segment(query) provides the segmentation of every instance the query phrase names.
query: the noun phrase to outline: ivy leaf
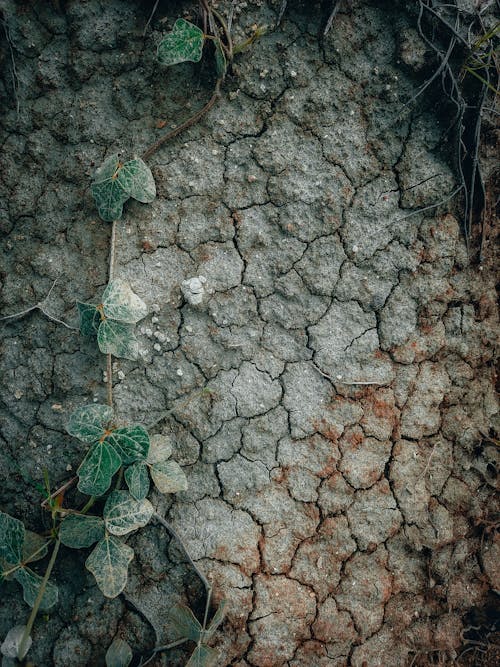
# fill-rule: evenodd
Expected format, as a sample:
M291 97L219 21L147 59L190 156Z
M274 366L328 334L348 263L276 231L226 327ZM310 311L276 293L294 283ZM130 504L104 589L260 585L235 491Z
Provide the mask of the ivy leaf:
M105 316L117 321L132 324L137 322L145 317L148 313L146 304L132 291L128 283L121 279L116 279L109 282L102 296L103 308Z
M21 585L23 589L23 596L26 603L31 607L33 607L39 591L43 578L27 567L21 567L14 573L14 577ZM50 609L57 603L58 597L58 589L56 585L48 581L43 595L40 610L45 611Z
M107 534L99 542L87 559L85 564L87 568L94 576L98 586L104 595L109 598L113 598L119 595L124 589L127 581L128 573L128 566L134 556L134 550L122 542L112 535Z
M69 434L87 443L91 443L95 442L105 434L105 427L111 420L113 416L113 411L110 406L98 404L92 404L76 409L70 416L66 429Z
M101 320L101 314L95 306L77 301L77 306L79 313L80 320L79 327L80 333L84 336L96 336Z
M5 513L0 512L0 557L11 564L16 564L20 562L22 558L22 550L25 537L25 528L22 522Z
M220 79L225 77L227 70L227 61L225 53L222 47L220 39L215 40L215 58L217 77Z
M150 169L141 158L136 158L125 163L119 172L118 178L120 184L131 197L143 203L150 203L156 198L156 188L154 178Z
M132 661L133 653L128 643L117 636L108 649L105 656L106 667L128 667Z
M35 562L43 558L47 555L48 551L47 540L35 533L26 529L23 546L22 559L23 563Z
M213 667L216 663L217 658L218 660L218 655L217 651L203 644L197 646L185 667Z
M115 173L107 180L97 183L93 183L91 187L91 191L95 201L99 215L104 221L112 222L121 218L124 204L129 198L129 196L124 189Z
M63 520L59 533L59 536L63 544L69 547L77 549L90 547L104 536L104 522L101 517L85 515L71 514Z
M18 652L26 627L23 625L16 625L9 630L0 648L1 652L4 657L2 661L2 665L16 664L14 662L6 661L5 658L11 658L13 659L18 657ZM30 635L28 638L26 654L32 644L32 639Z
M156 464L167 460L172 455L172 447L169 436L158 434L150 437L150 446L147 458L147 463L152 464Z
M147 466L143 463L139 462L131 465L125 470L124 476L131 495L137 500L141 500L147 497L150 485Z
M173 461L166 461L153 465L150 470L152 479L160 493L175 493L179 491L187 490L188 486L187 479L183 471L177 462Z
M177 604L170 610L169 619L174 628L180 636L180 637L189 639L195 642L198 642L202 634L202 626L189 607L181 604Z
M112 492L108 497L104 509L104 517L106 528L111 534L119 536L125 535L132 531L145 526L150 520L154 512L153 507L147 499L136 500L126 491L117 491Z
M103 164L98 168L97 168L93 178L94 183L100 183L107 180L113 176L118 170L120 166L120 160L118 154L113 154L105 160Z
M208 627L205 632L205 637L210 638L216 631L223 621L226 613L227 600L223 599L220 603Z
M180 17L175 23L171 32L164 37L158 45L157 56L161 63L168 66L188 61L197 62L201 60L204 41L204 34L198 27Z
M135 360L137 359L139 346L134 333L134 328L132 325L108 319L102 321L98 331L97 339L99 348L101 352L106 354L110 353L116 357L120 357Z
M107 442L98 442L90 450L80 465L77 471L79 478L78 487L79 491L85 494L93 496L98 496L102 495L107 491L111 484L112 477L121 466L121 459L119 455L111 445Z
M121 461L125 464L130 464L136 461L143 460L147 457L150 445L149 436L145 428L140 425L134 425L126 427L115 429L106 437L106 442L110 443L114 449L121 457Z

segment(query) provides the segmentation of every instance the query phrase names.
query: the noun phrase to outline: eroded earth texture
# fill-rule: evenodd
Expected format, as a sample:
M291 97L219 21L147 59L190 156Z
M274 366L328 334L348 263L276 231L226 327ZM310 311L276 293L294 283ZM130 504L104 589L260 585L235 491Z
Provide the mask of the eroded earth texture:
M167 516L214 587L214 599L228 598L228 616L215 638L220 666L259 667L401 666L437 650L449 662L459 654L471 611L489 604L490 588L498 588L498 546L493 531L496 445L487 439L496 412L491 365L497 324L493 281L468 261L457 210L450 204L417 213L447 197L458 182L442 136L449 123L420 98L410 109L403 106L425 77L426 51L403 4L359 1L340 11L322 44L317 37L322 13L314 3L288 6L282 25L240 56L216 106L203 121L169 143L150 159L159 195L151 206L128 202L118 230L117 271L147 303L151 314L138 327L141 361L115 363L115 401L119 415L171 436L176 456L189 478L189 490L170 498L152 494L156 509ZM2 2L9 40L2 36L1 205L3 314L15 313L42 300L58 277L45 307L50 313L76 327L75 300L93 301L106 285L110 226L98 219L88 186L95 167L116 150L140 155L152 141L205 103L213 85L211 63L164 69L155 60L155 44L176 18L196 3L160 3L146 37L141 36L154 2L71 0L64 2ZM70 478L82 458L82 446L63 427L74 407L105 399L103 355L77 334L35 312L1 324L3 363L1 394L1 507L37 530L49 525L36 487L46 467L54 486ZM31 660L38 665L98 665L116 632L139 652L173 639L167 613L176 600L203 609L202 589L174 543L153 523L128 540L136 552L125 596L106 601L83 566L86 554L63 549L55 575L62 594L58 608L35 624ZM233 23L238 38L251 34L253 24L274 24L280 3L236 2ZM2 638L14 620L24 624L28 611L13 583L3 584L0 623ZM206 278L202 303L193 306L181 291L181 282L199 276ZM154 665L183 665L188 653L177 650L156 658Z

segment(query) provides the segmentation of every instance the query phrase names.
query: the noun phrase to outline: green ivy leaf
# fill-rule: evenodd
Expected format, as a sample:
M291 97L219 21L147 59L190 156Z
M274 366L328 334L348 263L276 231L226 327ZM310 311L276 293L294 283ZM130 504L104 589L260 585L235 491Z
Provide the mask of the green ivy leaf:
M137 360L139 346L135 337L133 325L106 319L101 324L99 328L97 338L100 351L105 354L109 353L115 356L133 360Z
M128 574L128 566L134 556L134 550L122 542L112 535L106 534L102 540L97 544L95 548L86 560L86 567L94 576L98 586L104 595L109 598L113 598L119 595L124 589L126 585Z
M204 36L203 31L191 23L181 18L175 22L171 32L164 37L158 45L157 56L161 63L168 66L188 61L197 62L201 60L204 41Z
M43 578L27 567L21 567L14 573L14 577L21 585L23 589L23 596L26 603L31 607L33 607L39 591ZM56 585L48 581L43 595L40 610L45 611L50 609L57 603L58 597L58 589Z
M174 628L180 636L180 637L189 639L195 642L198 642L202 634L202 626L189 607L181 604L177 604L170 610L169 619Z
M66 429L69 434L87 443L91 443L95 442L104 435L105 429L113 417L113 411L110 406L98 404L92 404L76 409L70 416Z
M132 661L133 653L128 643L117 636L108 649L105 656L106 667L128 667Z
M150 470L152 479L158 490L162 493L175 493L179 491L187 490L188 486L187 479L183 471L177 462L173 461L164 461L152 466Z
M159 434L150 437L150 446L147 458L147 463L154 464L166 461L172 455L172 446L169 437Z
M98 168L97 168L93 178L94 183L100 183L107 180L113 176L118 170L120 166L120 160L118 154L113 154L105 160L103 164Z
M109 282L102 296L104 315L114 320L125 323L133 324L144 318L148 313L146 304L133 292L128 283L121 279L116 279Z
M118 179L125 190L131 197L142 203L150 203L156 198L156 188L154 178L150 169L141 158L136 158L125 163L119 172Z
M32 531L26 530L23 544L22 559L23 563L35 562L45 557L48 552L47 540Z
M218 653L213 649L203 644L197 646L185 667L212 667L215 665L218 658Z
M112 477L121 466L121 459L119 455L112 446L107 441L96 443L90 450L80 465L77 472L79 478L78 487L79 491L85 494L93 496L98 496L102 495L107 491L111 484Z
M69 547L77 549L90 547L104 536L104 522L102 518L95 516L71 514L65 518L60 527L59 536L63 544Z
M221 43L220 39L215 40L215 58L217 77L220 79L226 77L227 67L227 61L226 56Z
M121 491L115 490L108 497L104 509L104 517L106 528L112 535L122 536L127 534L132 531L145 526L150 520L154 512L153 507L147 499L137 500L132 497L127 491Z
M95 306L77 301L77 309L78 307L80 321L79 326L80 333L84 336L96 336L101 321L101 317L100 313Z
M145 428L140 425L134 425L113 430L106 438L106 442L109 442L115 450L120 456L123 464L130 464L141 460L145 460L148 454L150 443L148 434Z
M20 562L22 558L22 552L25 535L25 528L22 522L5 513L0 512L0 557L11 564L16 564Z
M125 470L124 476L131 495L137 500L141 500L147 497L150 485L147 466L143 463L139 462L131 465Z
M114 175L104 181L97 183L93 183L91 187L91 191L95 201L99 215L104 221L112 222L121 218L124 204L129 198L129 197L116 175Z

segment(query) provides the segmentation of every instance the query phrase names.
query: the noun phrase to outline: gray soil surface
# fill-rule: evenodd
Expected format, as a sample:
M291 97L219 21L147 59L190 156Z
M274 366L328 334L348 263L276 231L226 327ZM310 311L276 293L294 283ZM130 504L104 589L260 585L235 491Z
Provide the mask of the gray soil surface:
M448 123L420 100L410 111L402 107L425 77L425 49L403 4L357 1L339 13L324 43L318 43L319 9L312 3L288 8L282 25L240 56L217 105L202 122L164 146L150 161L159 195L151 206L128 202L119 228L116 270L148 304L151 315L138 325L141 360L115 362L115 401L118 414L170 436L190 489L170 498L153 494L152 502L175 526L192 556L213 583L215 600L228 599L228 615L214 640L220 666L261 667L400 666L434 654L451 664L461 651L464 630L499 588L499 541L495 541L497 445L487 439L497 413L492 364L498 330L493 277L469 263L457 213L443 207L415 213L445 198L457 186L453 163L442 141ZM161 3L145 39L142 34L153 3L126 1L6 2L2 2L11 45L2 37L0 213L3 315L14 313L41 301L58 278L45 307L52 314L76 327L75 302L98 299L107 280L110 225L99 220L88 188L94 168L116 150L140 155L154 139L207 102L213 83L209 65L182 65L166 70L155 61L155 44L190 3ZM37 487L45 467L55 488L71 477L82 459L82 444L66 434L64 424L75 407L105 399L104 356L78 334L35 312L1 324L3 377L0 389L0 507L38 531L49 525ZM188 601L198 613L203 607L202 588L165 532L154 523L129 538L136 554L125 595L106 601L83 566L87 553L63 549L55 573L61 600L56 610L36 621L30 658L37 666L103 665L106 648L117 633L139 652L173 639L167 612L177 600ZM252 24L273 24L280 3L237 2L234 23L238 35L250 35ZM0 638L29 615L15 582L2 585ZM180 284L196 276L206 277L202 304L191 304ZM179 650L158 657L152 665L183 665L188 654ZM19 113L12 85L13 61Z

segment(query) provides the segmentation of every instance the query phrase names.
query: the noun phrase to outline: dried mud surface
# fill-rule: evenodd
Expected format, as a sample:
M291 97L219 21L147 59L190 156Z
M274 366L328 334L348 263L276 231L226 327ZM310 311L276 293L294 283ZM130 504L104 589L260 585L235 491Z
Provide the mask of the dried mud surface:
M155 312L138 326L141 361L115 363L115 397L118 413L172 436L176 457L189 477L189 490L169 499L152 495L155 506L169 517L196 561L213 582L215 599L228 598L228 616L215 639L220 666L257 667L401 666L437 651L450 665L459 652L472 613L490 604L493 589L499 590L499 545L494 533L497 450L486 438L497 414L492 365L497 324L493 279L469 265L458 221L450 208L415 212L444 198L455 186L455 175L441 138L447 122L419 104L404 114L401 107L425 76L425 50L403 5L360 1L340 13L322 46L317 41L318 9L289 7L282 26L240 57L215 110L200 124L167 145L150 160L159 195L151 207L129 202L118 231L117 275L126 279ZM210 68L184 65L165 71L154 61L154 44L186 5L161 4L147 38L141 37L152 2L71 0L64 2L4 2L13 52L2 42L0 211L3 314L16 312L41 300L58 277L46 309L75 326L74 300L91 301L105 286L110 227L97 217L88 187L94 168L116 149L139 154L172 122L178 122L209 99ZM2 366L0 434L1 507L35 529L47 524L35 485L47 468L54 485L70 478L83 456L80 444L65 433L64 422L75 407L105 398L102 356L78 335L32 311L27 317L1 324ZM180 598L201 609L201 588L161 529L152 524L129 539L136 552L125 596L105 601L83 566L85 555L64 550L55 572L62 600L49 619L41 617L35 626L32 659L36 665L99 665L116 632L140 652L171 639L167 610ZM0 636L29 613L13 583L2 589ZM275 21L277 4L249 2L233 19L240 30ZM200 275L206 277L203 304L192 306L182 297L181 281ZM157 658L155 665L183 665L187 655L179 651ZM16 67L19 117L12 94L12 54Z

